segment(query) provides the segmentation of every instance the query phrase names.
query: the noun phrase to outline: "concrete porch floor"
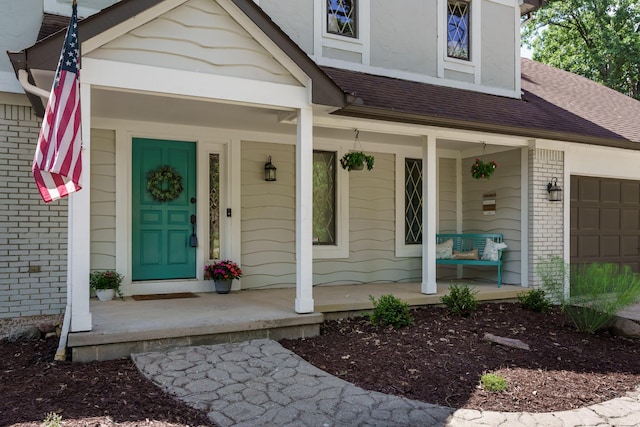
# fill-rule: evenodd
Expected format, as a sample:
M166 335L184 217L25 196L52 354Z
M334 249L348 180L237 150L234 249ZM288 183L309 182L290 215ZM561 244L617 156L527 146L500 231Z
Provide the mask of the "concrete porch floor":
M426 295L420 293L420 283L386 283L376 284L317 286L313 289L315 312L308 314L295 314L295 289L244 290L222 295L214 293L199 293L197 298L190 298L137 301L129 297L102 303L96 299L91 300L93 331L87 332L69 333L68 346L72 351L72 360L82 362L127 357L132 353L163 350L179 346L214 344L243 341L258 338L269 338L273 339L309 337L319 334L320 325L324 320L359 315L364 311L372 308L369 295L376 297L390 293L413 306L440 304L440 298L449 292L449 284L438 284L438 294ZM476 298L481 301L514 299L527 288L505 284L499 289L495 283L474 283L469 284L478 292Z

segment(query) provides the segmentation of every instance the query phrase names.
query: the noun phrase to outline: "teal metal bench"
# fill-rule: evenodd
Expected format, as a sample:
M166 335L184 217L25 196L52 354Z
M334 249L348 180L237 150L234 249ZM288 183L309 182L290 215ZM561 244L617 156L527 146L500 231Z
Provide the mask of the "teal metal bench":
M503 238L502 234L436 234L436 244L443 243L450 239L453 241L453 251L466 252L476 249L478 250L478 260L472 259L450 259L436 258L436 264L472 266L496 266L498 274L497 278L498 288L501 284L502 250L498 250L498 260L496 261L481 259L484 252L487 237L496 243L503 243Z

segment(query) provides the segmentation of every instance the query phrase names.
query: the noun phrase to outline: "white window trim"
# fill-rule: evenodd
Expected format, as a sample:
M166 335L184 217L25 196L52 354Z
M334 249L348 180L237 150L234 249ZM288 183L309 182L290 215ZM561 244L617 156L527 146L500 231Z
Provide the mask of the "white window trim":
M481 51L481 0L470 0L470 19L471 33L469 42L470 60L465 60L448 57L446 52L447 36L447 8L448 0L439 0L438 5L438 15L440 19L440 25L438 30L439 40L443 40L438 45L438 77L445 78L445 70L448 70L473 75L475 84L481 84L481 69L480 65Z
M360 54L362 59L362 64L366 65L370 64L370 0L357 0L356 17L356 24L357 38L342 36L327 32L327 24L325 4L327 0L314 0L314 8L315 26L314 35L314 57L322 57L324 47L332 48Z
M395 158L395 203L396 207L395 248L395 255L397 258L404 257L422 257L422 244L406 244L405 239L405 162L407 158L414 159L422 159L423 157L421 148L402 150L396 153ZM423 165L423 177L424 175L424 163Z
M313 259L326 259L349 258L349 173L340 167L340 158L344 155L345 151L342 145L334 142L324 141L319 141L315 139L313 150L332 151L336 153L336 239L336 245L313 245Z

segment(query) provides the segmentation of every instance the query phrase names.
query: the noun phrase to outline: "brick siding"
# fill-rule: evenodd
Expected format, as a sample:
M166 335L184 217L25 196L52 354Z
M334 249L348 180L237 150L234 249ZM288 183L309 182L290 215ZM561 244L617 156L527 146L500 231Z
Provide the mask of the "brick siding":
M63 314L66 303L67 249L67 199L45 205L36 188L31 171L34 153L41 123L30 107L0 104L0 318ZM41 272L33 272L39 268Z
M560 151L541 149L534 149L529 151L529 237L529 286L538 287L541 283L540 279L536 273L536 267L549 256L563 257L564 237L563 207L565 202L564 197L562 202L550 202L548 198L547 185L553 177L558 179L557 185L564 189L565 185L563 181L564 173L564 153Z

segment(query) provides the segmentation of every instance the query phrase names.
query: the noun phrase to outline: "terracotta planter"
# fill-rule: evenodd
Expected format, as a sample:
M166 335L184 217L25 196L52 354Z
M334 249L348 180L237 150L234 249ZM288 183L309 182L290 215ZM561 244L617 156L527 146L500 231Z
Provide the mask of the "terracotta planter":
M222 294L226 294L230 292L232 284L232 279L228 279L224 280L214 280L215 284L215 289L217 293Z
M109 301L113 299L115 295L115 290L113 289L103 289L101 290L96 290L96 295L100 301Z

